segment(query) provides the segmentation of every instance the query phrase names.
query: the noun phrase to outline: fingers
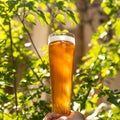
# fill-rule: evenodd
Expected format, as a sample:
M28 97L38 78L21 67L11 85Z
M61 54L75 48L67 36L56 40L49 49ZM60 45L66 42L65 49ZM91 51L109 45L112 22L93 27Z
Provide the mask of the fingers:
M79 112L71 112L69 116L61 116L61 115L57 113L51 112L50 114L49 112L43 120L85 120L83 115Z
M63 116L57 119L55 120L67 120L69 119L65 116Z
M69 115L67 120L85 120L83 115L79 112L71 112L71 114Z
M56 119L60 117L60 114L52 112L50 113L48 113L43 120L51 120Z

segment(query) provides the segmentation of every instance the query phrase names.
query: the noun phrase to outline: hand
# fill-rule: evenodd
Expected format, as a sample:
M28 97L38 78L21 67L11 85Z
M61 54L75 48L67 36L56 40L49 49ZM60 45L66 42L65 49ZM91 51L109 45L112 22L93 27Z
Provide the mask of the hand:
M51 112L52 113L48 113L43 120L85 120L83 115L79 112L71 112L69 116L61 116L61 115L57 113Z

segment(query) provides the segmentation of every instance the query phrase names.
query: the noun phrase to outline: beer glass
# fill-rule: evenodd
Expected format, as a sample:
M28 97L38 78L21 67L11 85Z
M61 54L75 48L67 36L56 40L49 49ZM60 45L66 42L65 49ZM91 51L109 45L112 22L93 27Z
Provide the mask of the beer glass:
M70 111L70 106L72 90L72 80L74 59L75 41L74 35L71 33L66 33L62 32L60 33L54 33L50 34L48 38L49 52L50 71L51 86L52 94L52 102L53 112L60 113L58 114L65 115L69 115Z

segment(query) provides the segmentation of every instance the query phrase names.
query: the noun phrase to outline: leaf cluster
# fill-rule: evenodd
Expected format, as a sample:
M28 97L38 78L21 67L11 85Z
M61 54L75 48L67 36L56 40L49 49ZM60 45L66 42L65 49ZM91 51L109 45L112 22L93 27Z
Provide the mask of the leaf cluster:
M50 94L50 90L49 85L46 85L46 81L49 84L48 80L50 75L49 74L47 47L43 48L45 53L45 55L41 57L32 39L31 34L32 31L30 27L31 25L35 25L39 22L44 25L45 24L49 25L52 31L58 29L59 24L65 25L65 16L72 22L76 22L77 16L73 13L76 13L76 8L73 1L53 0L47 1L49 0L0 0L0 57L0 119L13 120L18 119L22 120L33 119L42 119L51 109L50 101L45 101L42 97L44 92L45 96ZM33 47L34 51L31 49Z
M111 119L115 120L117 119L119 120L120 102L120 91L118 90L113 90L108 87L110 86L106 86L105 82L107 81L110 82L118 73L120 69L120 54L119 50L120 46L120 35L119 30L118 28L120 23L119 20L119 9L118 9L120 5L119 1L109 0L103 0L101 3L101 7L102 7L104 12L106 13L108 17L108 21L105 22L99 26L97 32L94 33L91 40L90 45L90 49L86 55L82 58L82 62L79 66L76 72L75 79L75 85L73 101L73 109L75 105L76 105L75 109L80 110L80 111L85 110L85 114L91 114L87 116L88 120L94 119L95 120L100 119L98 120ZM91 0L91 3L95 2Z

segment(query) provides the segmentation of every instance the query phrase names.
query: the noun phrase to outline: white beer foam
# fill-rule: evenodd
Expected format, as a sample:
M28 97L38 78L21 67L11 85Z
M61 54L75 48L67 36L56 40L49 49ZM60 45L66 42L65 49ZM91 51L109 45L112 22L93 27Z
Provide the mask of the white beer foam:
M75 44L75 38L70 36L64 35L58 35L54 36L51 37L50 35L48 39L48 44L52 42L59 41L57 40L62 41L67 41L72 43Z

